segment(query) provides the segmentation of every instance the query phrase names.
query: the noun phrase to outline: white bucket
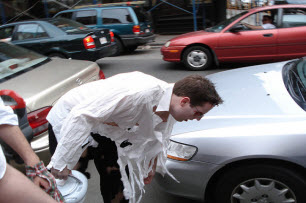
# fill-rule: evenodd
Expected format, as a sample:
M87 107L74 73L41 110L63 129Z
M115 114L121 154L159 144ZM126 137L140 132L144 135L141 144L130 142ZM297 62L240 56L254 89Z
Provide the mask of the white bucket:
M68 176L68 180L62 180L56 179L57 186L59 190L64 198L66 203L82 203L85 201L87 189L88 187L88 181L85 175L84 176L81 172L74 170L72 170L72 174Z

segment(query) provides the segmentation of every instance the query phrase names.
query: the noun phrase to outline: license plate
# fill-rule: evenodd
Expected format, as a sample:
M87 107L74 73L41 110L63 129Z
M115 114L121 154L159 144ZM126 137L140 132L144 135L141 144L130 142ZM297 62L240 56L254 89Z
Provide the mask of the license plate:
M150 29L145 29L146 34L147 33L150 32Z
M101 44L103 44L107 43L107 41L105 37L103 37L99 39Z

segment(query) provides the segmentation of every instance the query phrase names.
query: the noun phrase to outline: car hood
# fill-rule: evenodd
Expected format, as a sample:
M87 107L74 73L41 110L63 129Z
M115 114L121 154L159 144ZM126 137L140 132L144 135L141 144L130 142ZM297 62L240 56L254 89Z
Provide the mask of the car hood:
M59 59L54 58L33 69L18 76L8 80L0 84L1 89L9 89L13 90L21 96L23 97L26 103L28 112L47 106L52 106L56 100L60 98L63 94L72 88L82 84L89 81L98 79L98 68L97 64L93 62L77 60Z
M291 97L287 91L283 82L282 75L282 67L288 62L282 62L280 63L275 63L232 70L218 73L207 76L216 86L218 92L224 101L224 103L214 108L199 121L192 121L176 123L173 130L173 135L196 131L220 129L220 128L237 127L262 124L267 125L270 123L287 122L298 121L306 121L306 113Z
M217 33L212 32L198 31L194 31L196 32L185 33L187 34L182 34L178 36L171 39L171 41L175 41L187 39L185 38L189 37L187 38L201 37L215 34Z

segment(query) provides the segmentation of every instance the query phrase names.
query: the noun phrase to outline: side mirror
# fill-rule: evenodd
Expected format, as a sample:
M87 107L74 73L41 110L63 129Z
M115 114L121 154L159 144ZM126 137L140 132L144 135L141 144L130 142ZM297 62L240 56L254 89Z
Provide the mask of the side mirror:
M240 24L237 24L235 25L229 29L229 31L235 33L236 32L240 32L238 31L244 30L244 26Z

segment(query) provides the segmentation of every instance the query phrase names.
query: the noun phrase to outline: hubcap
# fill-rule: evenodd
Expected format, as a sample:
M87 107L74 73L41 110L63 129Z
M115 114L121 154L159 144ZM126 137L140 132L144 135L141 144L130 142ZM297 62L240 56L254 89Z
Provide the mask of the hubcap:
M194 50L190 52L187 57L188 64L193 67L198 68L203 67L207 62L207 56L203 51L199 50Z
M297 203L296 197L293 192L289 187L282 183L278 181L272 179L262 178L257 178L255 179L251 179L244 182L238 185L233 191L231 197L231 203Z

